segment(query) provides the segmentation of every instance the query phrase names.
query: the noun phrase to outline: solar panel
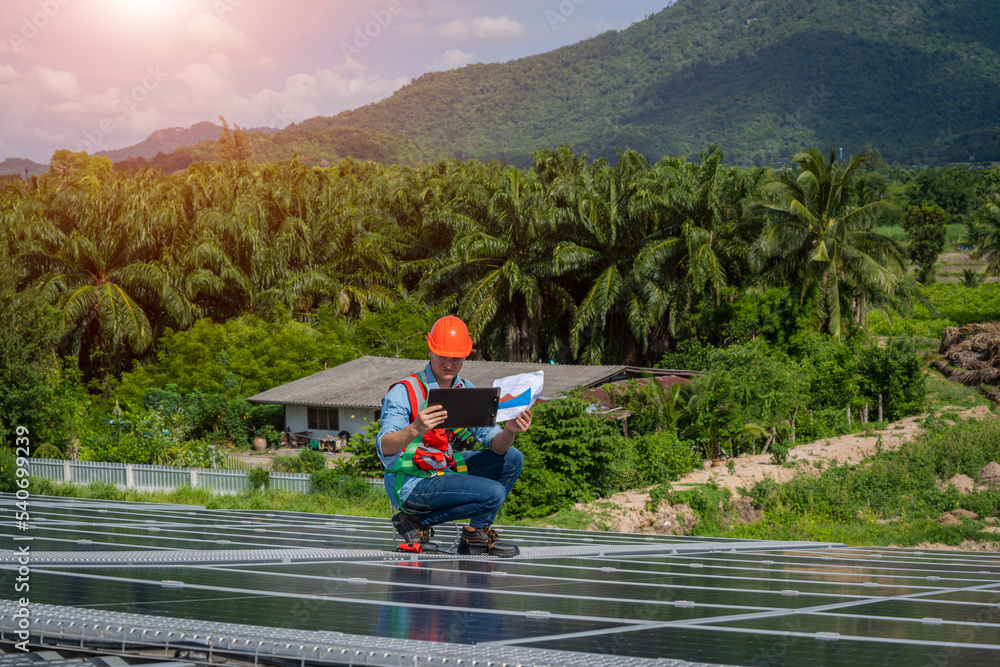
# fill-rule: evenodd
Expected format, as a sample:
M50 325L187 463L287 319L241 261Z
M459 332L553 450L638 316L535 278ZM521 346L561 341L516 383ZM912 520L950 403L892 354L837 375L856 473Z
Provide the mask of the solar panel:
M652 665L723 664L727 665L1000 664L1000 554L885 548L852 548L832 543L741 540L500 526L502 537L521 546L521 556L509 559L395 552L389 519L32 497L30 529L17 529L10 495L4 497L0 589L0 642L18 642L17 545L30 545L30 642L36 648L74 647L124 656L152 655L207 664L221 658L279 665ZM455 527L440 527L436 538L446 547L453 543Z

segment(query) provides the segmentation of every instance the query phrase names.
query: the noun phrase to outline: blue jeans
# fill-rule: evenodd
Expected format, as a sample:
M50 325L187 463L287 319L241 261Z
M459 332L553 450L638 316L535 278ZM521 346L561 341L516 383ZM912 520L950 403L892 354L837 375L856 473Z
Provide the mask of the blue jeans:
M450 473L422 479L413 487L403 504L406 511L413 513L423 525L430 526L467 518L472 527L481 528L491 524L521 472L523 461L523 454L512 446L502 457L488 450L478 450L462 452L468 469L468 474Z

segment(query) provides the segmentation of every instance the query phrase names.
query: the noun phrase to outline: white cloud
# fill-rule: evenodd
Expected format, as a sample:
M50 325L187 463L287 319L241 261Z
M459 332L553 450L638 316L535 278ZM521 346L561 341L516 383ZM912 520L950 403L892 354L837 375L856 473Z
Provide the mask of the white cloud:
M524 36L527 32L524 27L520 22L510 19L507 15L495 18L485 17L478 17L472 20L474 35L477 39L500 39Z
M227 53L250 53L256 45L254 41L238 29L226 23L212 14L204 12L196 15L190 20L185 28L185 35L192 43L212 51Z
M312 73L297 73L285 78L283 90L262 89L247 96L239 94L236 86L226 72L205 63L187 66L176 76L180 90L172 91L166 101L160 105L166 111L191 117L195 120L215 120L220 113L230 122L246 127L268 126L281 127L319 115L333 115L342 111L383 99L407 83L409 79L402 77L390 79L363 68L356 62L350 61L342 66L317 70Z
M12 82L19 80L21 77L20 73L12 66L8 65L0 64L0 84Z
M44 67L36 67L31 70L32 79L38 91L43 93L49 98L66 99L80 93L79 85L75 75L68 72L55 70Z
M518 38L525 36L527 32L524 26L519 22L505 15L501 17L488 17L480 16L472 18L458 19L449 22L437 28L436 33L443 38L458 41Z
M221 96L228 96L234 88L232 81L223 75L221 68L208 63L195 63L182 68L174 77L181 85L183 89L181 94L186 97L191 97L193 102L200 96L207 100L216 99Z
M465 52L458 49L450 49L435 57L430 66L431 70L438 70L436 71L455 69L463 67L472 62L475 57L475 53Z
M129 94L113 87L100 94L82 89L75 75L68 72L44 67L33 67L22 73L11 66L0 66L0 81L3 91L0 95L0 136L4 137L3 156L27 157L40 162L47 161L55 149L62 148L92 152L112 147L109 141L132 137L134 118L120 102ZM157 119L149 131L156 128L161 119Z

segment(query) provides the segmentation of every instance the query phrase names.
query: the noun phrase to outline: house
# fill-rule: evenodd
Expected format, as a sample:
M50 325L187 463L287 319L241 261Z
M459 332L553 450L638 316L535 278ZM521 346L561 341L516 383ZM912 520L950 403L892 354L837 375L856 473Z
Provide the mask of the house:
M310 431L312 439L338 435L346 431L348 435L356 433L378 417L383 396L395 381L424 368L426 360L406 359L365 356L257 394L246 399L251 403L284 405L286 426L296 433ZM578 387L598 387L606 383L651 375L655 377L670 376L689 377L690 371L661 370L622 365L612 366L585 366L550 364L474 361L470 360L463 365L459 376L481 387L489 387L498 378L542 370L545 374L543 398L554 398Z

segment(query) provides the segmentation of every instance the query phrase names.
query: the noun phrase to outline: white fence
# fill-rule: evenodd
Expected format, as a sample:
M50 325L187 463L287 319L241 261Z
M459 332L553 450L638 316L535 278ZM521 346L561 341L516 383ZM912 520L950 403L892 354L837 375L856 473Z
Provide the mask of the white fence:
M30 458L28 465L29 475L61 483L87 484L93 482L107 482L121 489L131 489L143 491L171 490L185 486L207 489L220 493L236 493L252 490L248 478L250 472L243 470L224 470L100 462ZM270 472L270 488L303 493L312 491L311 475L304 473L288 473ZM382 479L369 479L373 488L382 488Z

